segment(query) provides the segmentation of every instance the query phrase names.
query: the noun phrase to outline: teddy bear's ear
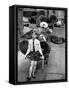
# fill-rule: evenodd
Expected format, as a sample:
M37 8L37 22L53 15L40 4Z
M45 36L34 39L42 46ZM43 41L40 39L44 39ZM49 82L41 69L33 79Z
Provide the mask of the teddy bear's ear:
M40 28L41 27L47 28L48 27L48 23L46 22L41 22L40 24Z

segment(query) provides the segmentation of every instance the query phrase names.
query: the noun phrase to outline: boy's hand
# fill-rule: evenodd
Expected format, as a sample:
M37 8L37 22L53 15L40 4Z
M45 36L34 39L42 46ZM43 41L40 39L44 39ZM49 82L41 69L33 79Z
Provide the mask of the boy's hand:
M42 55L41 59L44 59L44 56Z
M25 58L26 60L26 55L24 56Z

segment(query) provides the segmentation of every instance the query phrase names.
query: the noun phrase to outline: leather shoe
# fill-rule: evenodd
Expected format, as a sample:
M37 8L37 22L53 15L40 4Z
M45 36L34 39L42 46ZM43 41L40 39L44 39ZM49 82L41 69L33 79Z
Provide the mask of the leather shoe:
M31 79L31 77L27 77L27 80L30 81Z

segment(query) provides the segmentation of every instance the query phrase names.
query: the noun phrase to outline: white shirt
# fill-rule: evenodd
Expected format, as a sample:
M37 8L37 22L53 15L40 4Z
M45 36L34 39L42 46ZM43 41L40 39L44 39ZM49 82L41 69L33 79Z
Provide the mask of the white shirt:
M42 52L40 44L40 41L36 39L35 38L34 43L35 52L38 51L39 51L41 55L43 55ZM29 51L33 51L33 39L30 39L29 42L27 51L25 55L27 55L31 52Z

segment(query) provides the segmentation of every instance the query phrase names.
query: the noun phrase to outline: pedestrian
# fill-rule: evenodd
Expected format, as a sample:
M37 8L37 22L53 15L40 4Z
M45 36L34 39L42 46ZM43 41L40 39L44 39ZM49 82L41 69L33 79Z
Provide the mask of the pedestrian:
M36 38L37 36L35 32L33 30L32 37L33 38L28 41L28 47L27 51L25 55L25 59L29 54L31 60L29 70L29 76L26 78L29 80L31 80L31 78L36 78L35 75L35 73L37 62L38 61L41 59L45 59L44 58L40 44L40 41Z

